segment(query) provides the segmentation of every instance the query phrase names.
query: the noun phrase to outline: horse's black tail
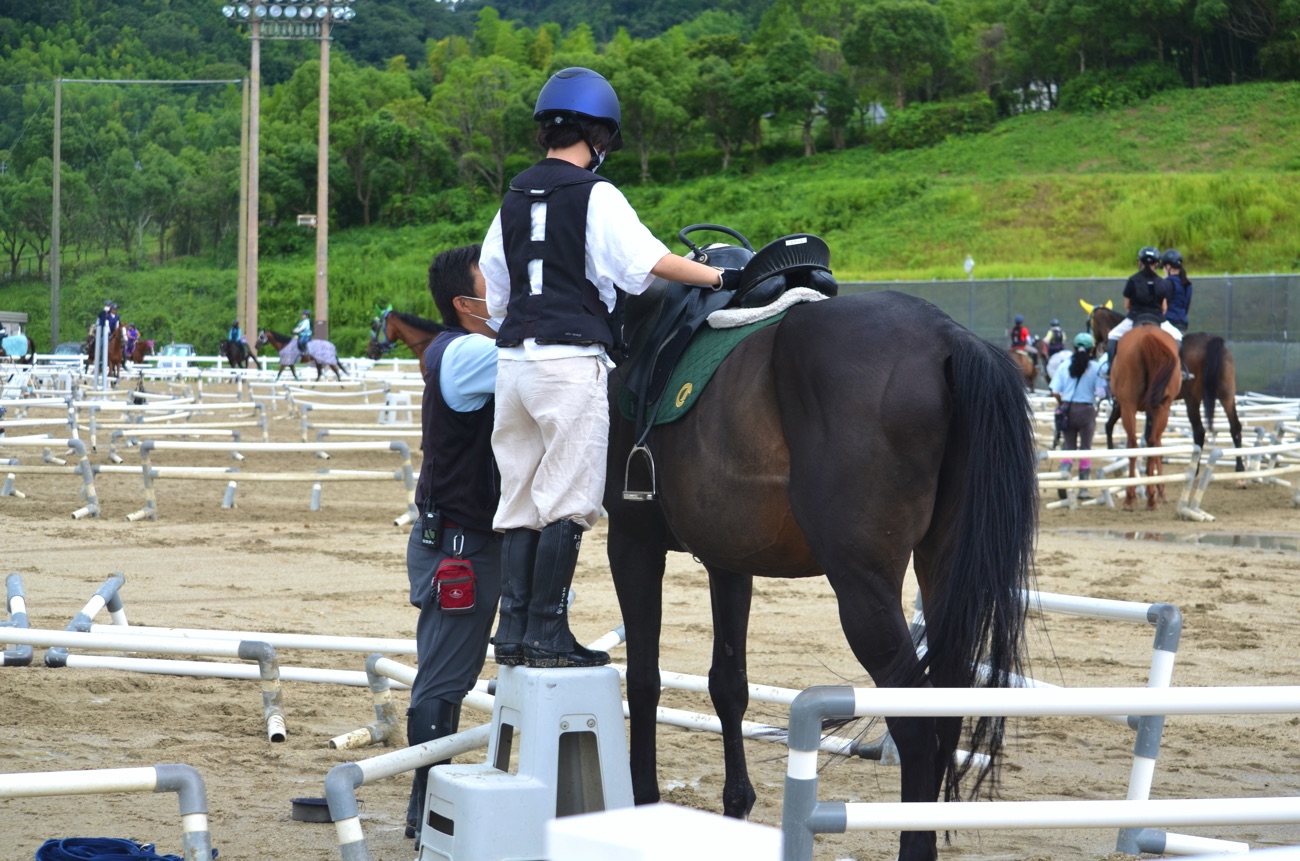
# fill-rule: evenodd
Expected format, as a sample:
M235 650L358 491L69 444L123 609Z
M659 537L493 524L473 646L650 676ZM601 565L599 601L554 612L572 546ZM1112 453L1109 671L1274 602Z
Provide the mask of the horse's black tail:
M953 477L955 517L946 533L940 557L947 561L937 572L926 609L929 674L933 685L956 687L1010 687L1023 672L1025 607L1023 593L1031 583L1038 502L1033 430L1022 383L1014 365L998 350L970 333L960 332L951 337L950 377L954 410L946 468ZM970 752L988 754L988 763L979 769L970 795L976 795L986 777L993 777L1004 738L1004 718L982 717L970 723ZM944 794L946 801L960 798L960 784L975 756L957 764L953 749L941 750L946 766ZM955 748L956 737L943 743Z
M1204 424L1207 431L1212 430L1216 401L1224 370L1224 355L1226 348L1225 340L1219 336L1212 336L1206 345L1204 363L1202 369L1201 411L1204 417Z

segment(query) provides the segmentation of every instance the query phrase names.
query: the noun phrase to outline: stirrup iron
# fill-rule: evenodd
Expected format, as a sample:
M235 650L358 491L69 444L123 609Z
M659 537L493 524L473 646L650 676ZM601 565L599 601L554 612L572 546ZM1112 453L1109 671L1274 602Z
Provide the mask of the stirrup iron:
M637 444L631 450L625 464L625 479L622 497L625 501L654 501L657 497L657 484L654 460L651 452L647 445ZM644 457L650 473L650 488L646 490L632 490L629 485L630 479L630 470L633 460L639 453Z

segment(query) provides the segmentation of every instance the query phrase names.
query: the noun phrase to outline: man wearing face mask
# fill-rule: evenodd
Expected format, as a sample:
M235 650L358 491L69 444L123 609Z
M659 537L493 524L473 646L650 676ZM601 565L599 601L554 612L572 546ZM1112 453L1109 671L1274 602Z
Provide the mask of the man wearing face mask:
M497 663L538 667L592 667L608 663L609 655L579 646L568 628L567 601L582 535L600 519L609 425L606 383L614 335L611 317L619 290L638 295L657 277L710 289L738 287L739 270L721 270L675 255L643 225L621 191L596 172L608 153L621 148L621 112L616 94L605 78L588 68L567 68L550 77L536 101L537 141L546 157L514 178L484 241L482 259L490 316L506 317L497 337L500 352L493 445L502 475L502 496L493 527L504 534L501 621L493 641Z
M475 684L483 666L500 595L501 535L491 528L501 485L491 445L498 352L493 329L485 313L485 284L478 268L479 246L472 245L441 252L429 267L429 288L446 328L426 348L422 413L422 464L415 497L420 514L408 538L407 564L411 603L419 609L416 632L418 668L407 714L407 742L413 746L457 732L462 699ZM417 838L422 824L428 767L416 770L407 811L407 836Z

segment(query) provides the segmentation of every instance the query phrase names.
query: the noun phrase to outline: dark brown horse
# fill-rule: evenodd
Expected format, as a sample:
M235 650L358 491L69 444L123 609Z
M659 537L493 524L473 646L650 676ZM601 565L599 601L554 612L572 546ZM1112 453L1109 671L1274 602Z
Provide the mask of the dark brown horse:
M250 360L258 370L262 369L260 363L251 346L244 341L232 341L227 339L220 342L219 349L220 353L230 364L232 368L246 369Z
M1228 420L1230 436L1236 449L1242 447L1242 426L1235 406L1235 364L1233 356L1222 337L1205 332L1193 332L1185 335L1182 342L1181 361L1193 377L1182 382L1179 397L1183 400L1196 445L1204 448L1207 430L1213 432L1216 399L1221 405ZM1089 312L1088 325L1097 344L1103 349L1109 332L1123 319L1122 315L1107 306L1093 306L1080 301L1081 306ZM1120 418L1120 410L1111 411L1105 427L1108 447L1113 448L1113 428ZM1237 457L1235 471L1245 471L1244 459Z
M1111 390L1120 410L1129 448L1138 448L1136 413L1147 412L1143 443L1145 447L1159 447L1168 422L1170 410L1181 386L1181 372L1177 345L1172 336L1155 325L1137 325L1120 339L1110 377ZM1153 511L1165 497L1164 484L1152 484L1147 486L1147 507ZM1147 477L1152 478L1163 474L1162 456L1154 455L1147 458ZM1126 488L1123 508L1132 509L1137 487L1131 485ZM1137 457L1130 457L1129 478L1135 477Z
M686 416L649 431L658 491L649 502L625 498L625 468L638 433L616 406L621 382L651 350L643 317L663 293L658 281L644 295L628 300L629 357L611 376L611 427L605 503L609 516L608 555L626 630L631 769L636 804L658 802L654 713L660 696L659 649L666 551L686 551L707 569L715 628L709 691L722 727L726 773L722 799L724 814L743 818L756 801L742 750L741 722L747 705L746 640L754 577L827 577L838 598L838 619L854 654L878 686L1006 686L1022 659L1024 614L1020 592L1030 579L1037 506L1033 438L1019 372L1004 354L925 301L895 292L850 295L794 306L780 322L751 334L725 359ZM962 719L887 719L901 756L903 801L957 799L969 761L953 757L962 733ZM914 564L929 628L926 654L919 659L902 609L901 592L909 557ZM970 749L991 755L969 788L973 795L996 765L1003 738L1001 719L970 721ZM937 855L934 832L904 832L899 856L906 861L928 861ZM644 487L649 478L633 469L632 486ZM983 662L992 667L986 678L977 674ZM710 251L710 263L729 264Z
M422 376L425 368L425 351L429 345L445 328L441 323L414 315L387 309L372 325L372 335L367 347L366 356L371 359L379 359L395 348L398 343L405 344L418 359Z

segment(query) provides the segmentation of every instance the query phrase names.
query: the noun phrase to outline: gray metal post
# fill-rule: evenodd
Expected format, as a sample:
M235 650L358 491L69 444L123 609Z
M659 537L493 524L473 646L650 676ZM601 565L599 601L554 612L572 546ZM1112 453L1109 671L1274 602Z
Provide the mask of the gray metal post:
M80 610L65 628L66 631L89 632L93 615L86 610L95 604L94 596L103 599L104 606L110 607L110 612L120 611L122 606L117 594L125 579L123 574L115 572L99 588L90 602ZM67 667L68 647L57 646L47 649L44 660L47 667L56 668Z
M818 777L815 765L821 739L822 717L851 717L855 711L855 697L853 688L845 686L815 686L797 695L791 705L788 741L790 761L785 780L782 821L783 861L812 861L813 838L816 833L844 833L847 829L847 810L844 802L817 802Z
M156 765L157 785L155 792L177 792L182 823L183 857L186 861L211 861L212 853L210 832L207 827L207 816L208 810L205 785L201 775L191 766L180 764ZM193 826L199 823L203 824L201 828Z
M0 622L0 626L23 628L29 627L27 614L25 610L25 597L22 587L21 576L17 573L10 573L6 579L7 600L6 605L9 620ZM27 666L31 664L33 653L33 647L29 645L20 645L13 649L0 652L0 666Z

